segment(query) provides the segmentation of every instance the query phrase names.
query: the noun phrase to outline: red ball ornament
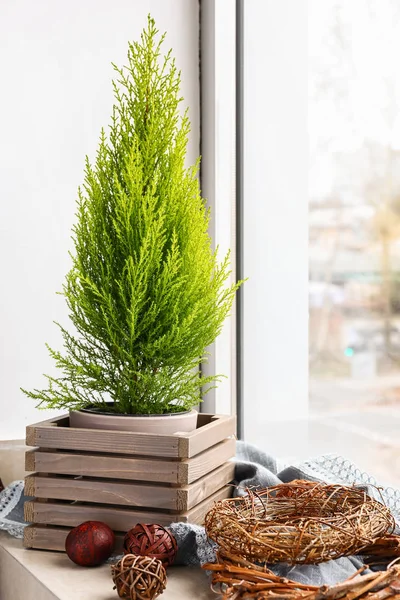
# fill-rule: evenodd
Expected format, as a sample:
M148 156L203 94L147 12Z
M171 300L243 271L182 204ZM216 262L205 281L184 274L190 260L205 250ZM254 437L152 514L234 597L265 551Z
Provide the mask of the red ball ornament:
M176 541L173 535L166 529L160 525L156 524L138 524L126 533L124 540L124 553L150 557L159 559L165 568L172 564L176 556L178 550Z
M115 542L115 537L113 532L109 526L102 522L98 521L86 521L70 531L66 539L65 546L66 552L69 558L75 563L81 566L96 566L102 563L109 558L113 551Z

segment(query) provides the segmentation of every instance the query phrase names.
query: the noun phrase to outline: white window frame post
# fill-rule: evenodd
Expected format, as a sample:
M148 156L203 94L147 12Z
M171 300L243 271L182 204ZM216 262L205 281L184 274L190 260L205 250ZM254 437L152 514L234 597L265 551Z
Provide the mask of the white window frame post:
M236 37L235 0L201 0L201 149L202 157L201 172L202 192L211 209L210 233L214 247L218 246L220 260L231 249L231 283L235 281L235 138L236 102L235 59ZM203 412L230 414L236 414L236 357L235 306L232 314L227 320L220 335L209 349L210 354L209 361L201 367L204 374L222 374L226 376L217 387L205 395L201 408Z
M308 174L308 41L307 30L308 12L307 3L294 0L244 0L243 51L243 203L243 271L248 280L243 289L243 320L242 361L245 417L244 434L247 439L268 441L268 430L273 422L307 419L308 413Z

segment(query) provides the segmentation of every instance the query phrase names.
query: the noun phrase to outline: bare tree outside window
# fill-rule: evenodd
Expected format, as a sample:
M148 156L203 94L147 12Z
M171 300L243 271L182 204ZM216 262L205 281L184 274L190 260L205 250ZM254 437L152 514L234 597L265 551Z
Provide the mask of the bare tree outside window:
M309 132L310 140L309 207L310 255L309 303L310 311L310 406L312 413L324 416L341 429L367 439L374 464L375 475L386 478L385 463L397 461L400 474L400 449L398 432L400 428L400 67L400 1L390 0L309 0ZM400 485L400 475L396 482L391 475L392 485Z

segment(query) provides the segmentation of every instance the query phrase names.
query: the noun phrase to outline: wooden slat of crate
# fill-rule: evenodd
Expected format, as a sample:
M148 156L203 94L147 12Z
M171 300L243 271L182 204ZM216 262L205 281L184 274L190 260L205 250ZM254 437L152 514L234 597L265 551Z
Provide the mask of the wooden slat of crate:
M179 458L179 438L173 436L137 433L122 431L115 431L66 427L68 426L57 426L57 418L52 421L40 423L27 427L26 442L27 446L37 446L45 448L53 448L71 450L80 450L92 452L155 456L174 457Z
M180 457L190 458L221 441L221 440L236 434L236 417L234 416L204 414L200 413L198 419L197 429L181 436Z
M221 442L202 452L195 455L191 458L181 461L180 466L180 471L182 479L179 483L186 483L190 484L196 481L219 466L235 456L236 448L236 439L232 438L228 438Z
M192 508L197 505L214 492L227 484L231 483L234 480L235 464L230 461L219 467L207 475L188 485L183 488L188 495L187 504L188 509Z
M233 486L225 486L190 510L181 514L172 514L168 513L99 505L48 501L29 501L25 503L25 520L36 525L52 525L74 527L87 520L98 520L106 523L116 531L127 531L139 522L144 523L157 523L166 527L172 522L181 521L202 524L206 513L216 501L231 497Z
M180 461L145 458L139 458L123 455L115 455L96 453L91 454L82 452L53 451L39 449L26 452L25 469L29 472L36 471L42 473L121 479L159 482L164 483L179 483L183 478L180 472Z
M46 448L54 448L68 450L80 450L91 452L109 453L178 458L190 458L218 443L224 439L235 434L236 422L234 416L198 414L198 428L190 433L177 433L173 435L149 434L120 431L81 429L69 427L69 419L65 416L60 417L29 426L26 431L26 445Z
M118 456L106 454L95 454L61 451L33 450L26 452L26 471L35 471L48 474L60 474L108 478L112 478L180 484L190 484L222 464L234 456L235 452L235 440L231 438L219 443L192 458L179 461L144 458L138 458L130 456Z
M191 484L179 487L165 486L161 485L157 486L146 483L76 478L61 476L44 476L35 474L26 477L25 490L26 495L46 499L73 500L115 505L143 507L183 512L188 510L231 481L234 476L234 466L233 462L228 462Z
M70 530L69 528L57 527L42 525L30 525L24 528L24 537L23 544L25 548L39 549L46 550L65 552L65 540ZM122 553L124 535L117 533L114 551L118 553Z
M107 518L111 519L116 509L105 507L103 508L110 513L96 513L97 507L93 506L86 506L89 512L74 511L74 507L83 508L79 505L66 506L66 512L60 514L68 520L69 526L65 527L48 525L37 523L24 527L24 547L29 548L58 551L65 552L65 540L71 528L86 520L97 520L97 515L107 523ZM193 523L203 523L204 517L215 501L230 497L233 489L231 486L225 486L187 513L187 520ZM34 502L27 502L28 515L37 515L40 519L44 512L38 505L47 506L50 515L52 510L50 502ZM160 517L160 513L154 513L155 519L148 518L152 513L141 512L136 522L152 522L167 525L173 521L178 515L172 516L163 523ZM126 521L115 516L116 529L126 532L129 528L131 522L130 518ZM121 552L124 534L116 531L116 552Z

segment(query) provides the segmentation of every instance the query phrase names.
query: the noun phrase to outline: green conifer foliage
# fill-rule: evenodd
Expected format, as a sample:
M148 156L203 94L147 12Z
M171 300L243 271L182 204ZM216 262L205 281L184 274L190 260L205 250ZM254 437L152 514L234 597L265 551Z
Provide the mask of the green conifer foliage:
M205 349L218 335L231 307L238 284L228 287L229 255L219 264L208 234L209 213L201 196L197 177L198 163L187 169L184 164L190 126L187 113L180 117L180 76L170 52L161 58L161 47L165 36L159 38L154 22L149 16L148 26L141 35L141 41L129 44L127 67L120 69L114 66L118 77L113 83L115 99L109 132L102 130L94 165L86 158L84 183L78 194L76 224L73 229L72 267L63 287L75 333L71 334L60 324L64 345L64 352L48 349L61 373L59 378L47 376L48 386L45 390L23 391L43 407L79 409L93 404L101 407L105 401L113 401L115 412L133 414L156 414L188 409L199 402L201 388L209 389L218 377L202 377L197 366L206 359Z

